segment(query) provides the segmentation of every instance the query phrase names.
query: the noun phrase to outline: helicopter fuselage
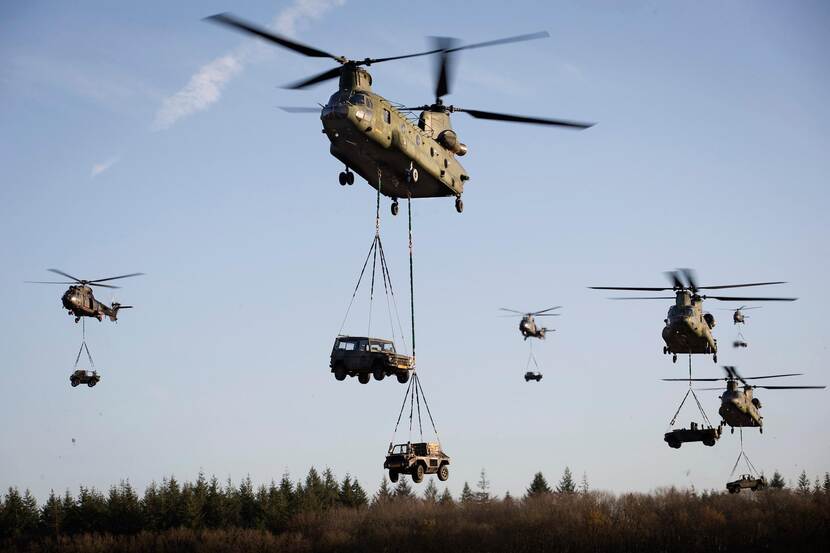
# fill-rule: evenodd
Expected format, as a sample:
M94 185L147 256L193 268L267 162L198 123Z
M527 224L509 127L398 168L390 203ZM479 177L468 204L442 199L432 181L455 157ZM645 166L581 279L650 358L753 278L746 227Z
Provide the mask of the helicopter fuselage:
M715 325L714 317L710 314L702 312L702 298L685 291L677 292L676 304L669 309L662 332L662 336L666 345L666 353L713 354L717 354L717 342L713 336L712 329Z
M455 145L457 152L466 152L466 147L460 144L450 126L448 113L423 112L417 125L399 111L387 100L371 91L371 76L364 70L358 68L351 71L343 71L340 80L340 88L322 109L321 118L324 132L331 142L330 153L358 174L383 195L395 198L461 197L464 182L470 178L456 158L456 154L441 143ZM417 178L413 177L412 169L417 169Z
M72 315L76 317L76 323L82 317L91 317L102 321L105 316L109 317L113 321L117 320L117 312L122 306L114 302L112 307L106 305L96 299L91 289L88 286L80 285L78 286L70 286L64 294L61 299L63 307Z
M524 316L519 324L519 329L525 340L530 337L544 339L548 329L543 327L537 327L534 318L531 316Z
M720 398L721 402L719 413L725 423L732 427L761 427L763 419L760 413L761 404L758 399L753 397L753 391L751 387L740 387L736 381L728 381L726 390Z

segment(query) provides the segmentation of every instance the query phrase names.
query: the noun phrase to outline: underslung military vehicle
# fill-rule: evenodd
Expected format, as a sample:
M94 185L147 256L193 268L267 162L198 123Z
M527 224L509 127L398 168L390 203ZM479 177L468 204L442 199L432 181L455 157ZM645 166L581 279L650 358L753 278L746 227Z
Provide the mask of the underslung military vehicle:
M406 442L408 443L394 445L390 443L384 466L389 472L389 477L392 482L397 482L400 474L409 474L415 483L422 483L425 474L437 474L439 480L444 481L448 480L450 459L441 449L440 444L436 442L424 442L416 443Z
M96 371L89 371L82 369L76 369L70 376L70 383L72 387L76 387L80 384L86 384L90 387L93 387L99 382L101 378Z
M674 291L675 296L636 297L612 298L616 300L661 299L675 299L675 305L669 308L662 334L664 342L663 354L672 354L673 363L677 361L677 354L707 354L713 356L713 361L717 363L717 342L712 333L716 323L714 316L710 313L703 311L703 300L708 299L723 301L793 301L798 298L766 297L714 296L697 294L699 290L736 288L783 284L783 281L713 286L698 286L694 272L689 268L665 273L672 282L672 287L588 287L600 290L647 291Z
M543 377L542 373L529 371L525 373L524 378L527 382L534 380L539 383Z
M401 384L408 382L411 373L414 368L413 357L396 353L393 341L377 338L346 336L341 335L336 338L331 354L330 367L336 379L342 381L348 376L357 376L360 383L367 384L372 376L378 381L382 380L387 376L395 375Z
M91 287L94 286L115 289L120 287L101 283L108 281L142 275L144 273L135 273L101 279L91 280L79 279L57 269L48 269L49 271L71 279L71 282L33 281L25 281L29 283L52 284L71 284L61 298L63 307L67 310L69 315L74 315L77 324L81 317L91 317L102 321L105 316L116 322L119 309L127 309L133 306L123 305L114 301L110 307L95 298Z
M462 195L465 182L470 179L468 172L456 159L469 151L450 124L450 115L458 111L479 119L557 126L574 129L590 128L591 123L504 114L445 105L441 99L450 92L452 63L450 59L455 52L548 37L547 31L477 43L461 45L453 38L436 37L431 49L417 53L381 58L348 59L292 40L228 14L217 14L206 19L249 34L309 57L334 59L339 66L286 86L291 89L302 89L332 79L339 79L339 87L324 106L282 108L291 113L320 113L323 129L330 142L330 153L346 166L339 176L340 185L353 184L355 171L380 193L393 199L391 206L393 215L398 213L398 198L454 197L456 210L460 213L463 209ZM373 78L364 67L383 62L436 54L441 61L437 65L434 104L415 107L405 107L387 100L372 90ZM412 113L421 111L417 119Z
M676 429L665 434L664 439L670 447L677 449L681 447L682 443L701 441L706 446L714 446L721 434L721 426L715 427L708 427L692 422L689 429Z
M738 480L726 483L726 488L730 494L738 493L743 489L749 489L753 491L758 491L767 488L768 484L766 480L763 476L756 478L751 475L746 474L741 476Z

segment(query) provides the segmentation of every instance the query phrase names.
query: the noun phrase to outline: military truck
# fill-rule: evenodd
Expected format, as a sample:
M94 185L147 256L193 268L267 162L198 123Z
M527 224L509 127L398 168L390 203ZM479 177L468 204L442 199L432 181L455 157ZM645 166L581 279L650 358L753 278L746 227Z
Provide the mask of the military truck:
M544 377L541 373L528 371L528 372L525 373L524 378L527 382L534 380L537 382L542 381L540 380Z
M717 428L709 427L705 427L694 422L692 422L689 429L677 429L669 432L664 435L664 439L671 448L680 448L682 443L699 441L708 446L714 446L721 434L722 427L720 424Z
M749 489L753 491L756 491L764 489L768 486L766 479L762 476L755 478L751 475L746 474L741 476L738 480L726 483L726 488L730 494L738 493L743 489Z
M390 445L383 467L389 471L389 477L392 482L397 482L400 474L409 474L415 483L422 483L425 474L437 474L439 480L446 481L449 476L449 470L450 458L441 451L440 444L436 442L428 442L414 443L409 442L402 444Z
M336 338L331 354L330 366L332 372L337 380L342 381L348 376L357 376L360 383L367 384L372 376L378 381L382 380L387 376L395 375L399 383L407 383L414 366L412 357L396 353L393 341L377 338L346 336L341 335Z
M80 384L86 384L90 387L93 387L99 382L101 378L96 371L89 371L82 369L76 369L70 376L70 382L72 387L76 387Z

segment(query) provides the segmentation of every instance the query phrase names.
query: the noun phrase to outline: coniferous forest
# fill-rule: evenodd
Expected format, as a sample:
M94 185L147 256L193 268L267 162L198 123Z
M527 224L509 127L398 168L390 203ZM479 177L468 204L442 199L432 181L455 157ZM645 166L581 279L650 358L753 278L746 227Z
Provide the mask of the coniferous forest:
M467 482L457 499L430 478L417 492L406 477L393 486L385 478L371 498L358 481L347 476L339 481L329 469L321 473L312 467L305 478L295 482L287 474L278 482L255 486L249 477L237 485L201 475L193 482L180 482L171 477L150 485L140 494L126 480L104 492L82 486L77 495L52 493L41 506L29 492L10 488L0 500L0 551L122 552L154 551L264 552L463 551L565 551L830 551L830 475L812 481L803 473L790 488L776 471L766 491L729 494L725 492L663 489L648 494L630 493L618 495L591 490L585 475L578 483L567 468L558 483L549 483L542 473L535 474L521 495L492 496L485 471L472 488Z

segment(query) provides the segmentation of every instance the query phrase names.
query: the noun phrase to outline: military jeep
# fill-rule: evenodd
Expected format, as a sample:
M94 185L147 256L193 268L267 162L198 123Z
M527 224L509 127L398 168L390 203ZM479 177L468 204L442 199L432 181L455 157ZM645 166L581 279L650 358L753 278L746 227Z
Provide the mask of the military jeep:
M442 452L439 443L431 442L409 443L390 445L383 467L389 471L389 477L392 482L397 482L400 474L409 474L415 483L422 483L425 474L437 474L439 480L446 481L449 476L449 470L450 458Z
M80 384L86 384L90 387L93 387L99 382L101 378L96 371L89 371L82 369L76 369L70 376L70 382L72 387L76 387Z
M716 428L710 427L705 427L694 422L692 422L689 429L677 429L669 432L664 435L664 439L671 448L680 448L682 443L699 441L708 446L714 446L716 442L720 437L722 428L720 425Z
M528 372L525 373L524 378L526 382L533 380L537 382L542 381L540 380L544 377L541 373L528 371Z
M768 486L766 479L762 476L758 478L754 478L753 476L744 474L736 481L726 483L726 488L730 494L738 493L743 489L748 489L755 491L764 489Z
M357 376L360 383L365 384L369 382L371 375L376 380L381 381L387 376L395 375L400 383L408 382L411 371L415 368L411 356L396 353L393 341L375 338L346 336L341 335L336 338L331 354L330 366L332 372L337 380L342 381L348 376Z

